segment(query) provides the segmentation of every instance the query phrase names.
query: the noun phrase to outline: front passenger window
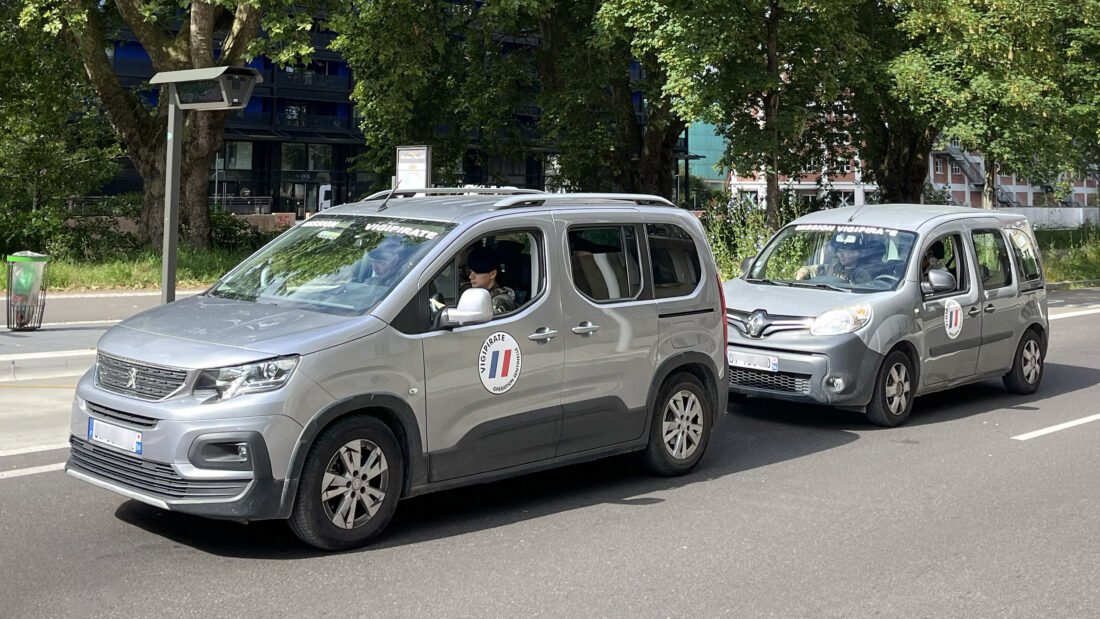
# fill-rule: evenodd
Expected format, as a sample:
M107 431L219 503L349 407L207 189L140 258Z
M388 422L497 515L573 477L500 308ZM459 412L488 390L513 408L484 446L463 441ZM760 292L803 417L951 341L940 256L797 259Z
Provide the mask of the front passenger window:
M1012 283L1012 273L1006 244L1003 235L997 230L980 230L972 233L979 273L984 290L990 290L1008 286Z

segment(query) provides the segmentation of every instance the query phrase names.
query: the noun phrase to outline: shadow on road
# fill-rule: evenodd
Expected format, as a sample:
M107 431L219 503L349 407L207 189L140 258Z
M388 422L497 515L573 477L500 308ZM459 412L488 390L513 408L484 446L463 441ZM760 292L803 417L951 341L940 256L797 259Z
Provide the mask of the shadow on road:
M776 415L755 417L739 414L738 405L730 404L730 414L721 417L715 427L705 456L693 473L680 478L661 478L648 475L633 456L620 456L496 482L432 494L403 501L382 538L360 552L403 546L495 528L594 505L613 504L642 509L665 501L652 493L704 482L839 447L857 440L858 436L844 430L843 424L821 424L794 429L785 421L785 404L780 404ZM267 559L291 559L325 555L299 542L283 522L258 522L245 525L168 512L131 500L116 509L117 519L198 550L220 556Z

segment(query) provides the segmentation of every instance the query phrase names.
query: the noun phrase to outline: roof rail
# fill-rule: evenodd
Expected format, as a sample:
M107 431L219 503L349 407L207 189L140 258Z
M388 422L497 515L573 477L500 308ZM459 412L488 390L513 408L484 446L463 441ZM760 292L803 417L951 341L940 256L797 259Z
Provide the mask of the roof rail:
M675 206L672 202L660 196L643 194L609 193L546 193L536 196L513 196L501 199L492 205L496 209L500 209L534 205L543 205L549 202L583 202L589 200L602 200L631 202L636 205L645 206Z
M426 196L437 195L519 195L542 194L542 191L531 189L524 189L511 187L487 188L478 187L460 188L412 188L393 191L394 197L412 197L418 194ZM382 190L362 199L368 201L381 199L391 194L391 190Z

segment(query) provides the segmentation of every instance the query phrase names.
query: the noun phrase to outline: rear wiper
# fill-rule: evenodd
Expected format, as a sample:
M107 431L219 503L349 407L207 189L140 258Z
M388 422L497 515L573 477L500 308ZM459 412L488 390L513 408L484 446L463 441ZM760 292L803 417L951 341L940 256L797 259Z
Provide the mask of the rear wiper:
M781 282L766 278L747 278L746 281L753 283L762 283L771 285L782 286L790 286L793 284L786 282Z
M792 286L818 288L844 292L852 292L850 288L845 288L826 283L812 282L797 281L787 284Z

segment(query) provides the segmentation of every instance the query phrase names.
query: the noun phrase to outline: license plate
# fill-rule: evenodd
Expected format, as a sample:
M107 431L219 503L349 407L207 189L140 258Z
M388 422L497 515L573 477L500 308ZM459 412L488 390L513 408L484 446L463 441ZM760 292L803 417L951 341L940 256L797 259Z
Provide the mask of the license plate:
M737 352L733 351L727 351L727 361L730 366L774 372L778 372L778 357Z
M137 454L142 454L142 433L109 424L90 418L88 425L88 436L89 440L101 443Z

